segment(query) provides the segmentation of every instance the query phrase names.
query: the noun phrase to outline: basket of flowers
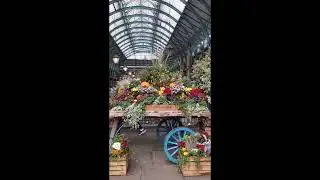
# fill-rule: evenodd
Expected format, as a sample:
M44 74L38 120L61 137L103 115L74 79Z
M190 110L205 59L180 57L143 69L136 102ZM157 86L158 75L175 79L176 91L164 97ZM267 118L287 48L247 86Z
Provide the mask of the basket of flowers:
M209 136L207 132L205 132L201 134L197 133L193 136L185 136L183 140L184 141L179 142L179 155L178 164L179 168L183 175L184 176L198 176L207 175L211 174L211 142L209 138Z
M124 137L123 135L117 134L113 139L113 141L111 153L109 156L109 175L112 176L122 176L127 175L128 168L129 150L128 142Z

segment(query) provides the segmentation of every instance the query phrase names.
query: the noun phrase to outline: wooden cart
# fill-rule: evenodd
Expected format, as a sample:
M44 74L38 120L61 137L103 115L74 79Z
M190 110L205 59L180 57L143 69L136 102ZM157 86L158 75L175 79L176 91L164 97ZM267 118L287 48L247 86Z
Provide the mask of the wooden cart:
M179 118L185 118L185 114L179 110L175 106L161 105L150 105L146 106L145 117L151 117L155 118L160 119L157 129L157 135L160 140L164 136L164 151L168 160L174 163L177 163L177 157L179 148L178 147L178 142L181 141L184 135L193 135L196 133L188 127L183 127L183 125ZM119 131L121 127L118 127L124 115L124 113L120 111L110 111L109 116L109 125L111 128L109 143L109 147L111 151L112 140L115 135L117 131ZM198 125L200 130L204 130L206 124L211 118L211 111L207 111L197 114L193 115L193 117L198 117L199 119Z

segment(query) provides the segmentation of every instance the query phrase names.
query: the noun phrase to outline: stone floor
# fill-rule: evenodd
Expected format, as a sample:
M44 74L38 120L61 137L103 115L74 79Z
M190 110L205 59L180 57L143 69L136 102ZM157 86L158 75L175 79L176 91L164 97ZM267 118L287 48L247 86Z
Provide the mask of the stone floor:
M110 180L207 180L211 179L210 176L188 177L183 177L181 173L179 173L176 165L171 163L167 161L165 155L163 151L163 144L156 139L156 135L154 130L149 130L149 132L142 136L138 136L137 132L129 130L123 130L122 133L129 138L130 148L133 152L130 158L129 163L129 168L127 176L110 176Z

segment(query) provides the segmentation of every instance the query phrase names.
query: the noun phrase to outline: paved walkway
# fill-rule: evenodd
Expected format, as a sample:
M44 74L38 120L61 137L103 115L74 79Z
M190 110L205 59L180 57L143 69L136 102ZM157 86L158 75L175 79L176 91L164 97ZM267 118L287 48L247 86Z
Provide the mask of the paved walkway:
M167 161L165 155L163 151L163 144L156 139L156 135L154 131L150 130L146 134L142 136L138 136L136 131L126 130L123 132L129 139L129 143L131 151L133 151L134 154L130 156L128 175L126 176L110 176L110 180L207 180L211 179L210 176L192 177L183 177L181 173L178 170L176 165L171 163Z

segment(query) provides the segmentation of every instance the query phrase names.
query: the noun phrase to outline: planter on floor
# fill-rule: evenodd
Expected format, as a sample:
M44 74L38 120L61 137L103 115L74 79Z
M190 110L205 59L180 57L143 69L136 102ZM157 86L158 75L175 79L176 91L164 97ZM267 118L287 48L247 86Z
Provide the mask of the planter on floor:
M109 157L109 176L123 176L127 175L128 168L129 150L128 140L124 138L124 136L120 134L116 134L112 139L112 143L111 150Z
M128 171L128 161L129 157L128 154L120 158L110 158L109 161L109 176L126 176Z
M211 173L211 157L201 158L200 159L200 164L196 164L198 163L191 157L190 157L187 163L182 166L181 171L183 176L197 176L210 175Z

